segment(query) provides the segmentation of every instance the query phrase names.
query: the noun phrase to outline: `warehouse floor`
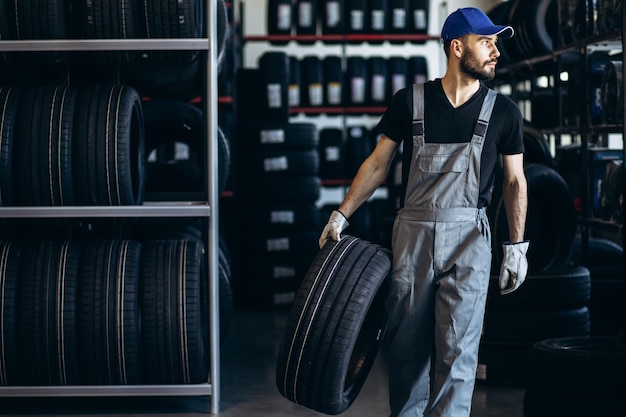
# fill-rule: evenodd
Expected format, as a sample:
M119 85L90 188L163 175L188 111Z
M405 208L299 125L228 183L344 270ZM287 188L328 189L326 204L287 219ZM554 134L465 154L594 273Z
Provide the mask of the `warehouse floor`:
M262 416L281 417L285 416L315 417L324 415L289 402L282 397L275 387L275 357L287 315L285 311L280 312L236 311L232 319L230 329L221 351L221 410L219 417L258 417ZM0 416L61 416L84 417L109 416L139 416L180 417L205 416L209 408L209 399L204 397L179 398L135 398L120 397L110 398L0 398ZM523 388L490 386L479 382L475 390L472 413L472 417L522 417ZM354 403L342 416L355 417L388 417L386 378L384 367L379 361L374 366L360 394Z

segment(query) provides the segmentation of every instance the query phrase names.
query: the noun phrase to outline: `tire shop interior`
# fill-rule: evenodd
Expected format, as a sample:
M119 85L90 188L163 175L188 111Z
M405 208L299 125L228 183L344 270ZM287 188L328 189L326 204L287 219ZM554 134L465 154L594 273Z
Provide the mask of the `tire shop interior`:
M402 157L394 157L387 179L353 215L340 243L341 257L317 245L326 220L343 200L359 167L378 142L375 128L396 90L443 76L448 66L439 35L445 17L460 7L478 7L496 24L513 26L516 36L498 41L499 55L495 78L484 83L517 103L523 115L524 171L529 187L525 238L530 241L527 281L511 295L499 296L498 274L508 233L500 167L487 213L491 227L493 260L472 403L471 417L614 417L626 415L626 282L624 245L624 19L621 0L65 0L18 0L0 3L0 328L0 416L296 416L310 417L334 414L359 417L389 416L387 371L380 347L385 328L385 291L390 274L391 233L401 194ZM325 269L331 260L339 272Z

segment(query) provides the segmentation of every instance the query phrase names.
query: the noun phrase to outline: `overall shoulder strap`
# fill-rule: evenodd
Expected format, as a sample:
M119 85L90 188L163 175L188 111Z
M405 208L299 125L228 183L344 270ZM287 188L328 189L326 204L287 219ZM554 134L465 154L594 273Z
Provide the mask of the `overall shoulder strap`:
M492 113L496 100L497 94L494 90L488 89L487 95L485 96L473 133L472 142L483 142L488 128Z
M412 116L413 136L424 136L424 83L418 84L412 84L413 102L413 112Z

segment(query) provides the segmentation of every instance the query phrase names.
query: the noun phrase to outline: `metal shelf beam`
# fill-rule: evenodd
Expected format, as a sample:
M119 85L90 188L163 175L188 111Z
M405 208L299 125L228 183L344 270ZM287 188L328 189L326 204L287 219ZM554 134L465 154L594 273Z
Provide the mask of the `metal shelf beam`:
M177 38L175 39L73 39L51 40L4 40L0 41L0 51L106 51L129 50L209 50L210 39L206 38Z
M146 203L140 206L68 206L46 207L0 207L0 218L82 218L105 217L113 218L130 217L209 217L211 213L210 205L205 202L189 203Z
M212 384L206 383L204 384L172 385L113 385L91 386L4 386L0 391L0 397L87 397L110 396L156 396L160 397L167 396L206 396L211 394Z

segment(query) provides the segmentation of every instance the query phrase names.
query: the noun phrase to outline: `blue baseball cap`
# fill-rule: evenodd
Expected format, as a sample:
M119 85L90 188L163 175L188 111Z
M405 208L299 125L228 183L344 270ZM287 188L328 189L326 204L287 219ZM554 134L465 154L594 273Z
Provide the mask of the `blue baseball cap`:
M488 35L497 35L502 38L511 38L514 34L514 29L510 26L494 25L490 18L480 9L471 7L460 8L448 16L445 21L442 29L441 38L442 42L444 43L467 34Z

